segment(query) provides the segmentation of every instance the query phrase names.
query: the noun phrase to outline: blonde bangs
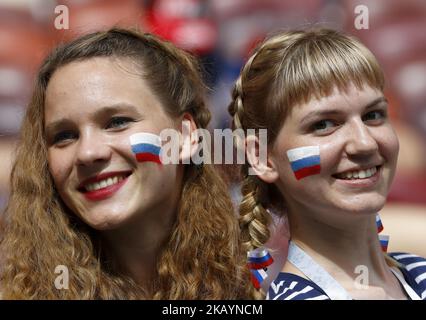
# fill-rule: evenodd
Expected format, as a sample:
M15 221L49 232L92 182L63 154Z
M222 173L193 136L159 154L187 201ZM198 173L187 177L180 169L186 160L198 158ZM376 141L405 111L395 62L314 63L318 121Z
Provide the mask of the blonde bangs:
M314 32L311 35L297 41L289 48L283 60L275 83L275 87L271 92L271 103L281 103L287 109L299 104L308 102L311 98L319 98L330 95L335 86L340 90L345 91L351 82L360 89L366 85L384 91L384 76L381 68L377 60L369 50L355 39L335 33L330 40L330 33L325 36Z

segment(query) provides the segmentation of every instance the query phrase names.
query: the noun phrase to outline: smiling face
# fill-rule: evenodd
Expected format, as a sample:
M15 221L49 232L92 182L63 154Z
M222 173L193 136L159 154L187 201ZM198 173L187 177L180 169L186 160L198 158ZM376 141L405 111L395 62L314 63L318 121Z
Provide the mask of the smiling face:
M164 128L175 128L175 124L165 111L160 101L152 92L145 81L136 72L128 72L135 66L130 61L107 58L92 58L79 62L72 62L58 69L51 78L46 93L45 116L45 130L48 148L48 159L49 169L59 194L66 205L87 224L98 230L110 230L131 222L137 217L143 216L159 220L155 213L162 212L164 221L169 221L176 209L179 196L182 177L181 168L175 165L162 166L154 162L138 162L130 146L130 135L141 132L159 134Z
M311 213L331 215L343 212L354 213L375 213L383 207L395 172L399 146L397 138L387 116L387 105L386 100L380 91L367 87L360 90L353 85L349 85L346 91L334 90L330 96L319 99L313 99L306 103L294 107L286 119L274 143L269 157L279 175L275 183L283 195L290 212L305 214ZM291 149L310 146L319 147L321 172L297 180L286 153Z

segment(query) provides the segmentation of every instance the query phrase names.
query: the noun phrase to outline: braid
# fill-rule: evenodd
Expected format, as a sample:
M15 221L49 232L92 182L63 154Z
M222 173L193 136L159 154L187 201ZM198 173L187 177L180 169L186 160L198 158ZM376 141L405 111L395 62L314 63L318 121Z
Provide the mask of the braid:
M233 117L234 127L237 128L243 128L241 120L242 120L244 111L242 99L243 94L242 89L242 83L241 85L242 79L241 81L242 76L240 76L237 80L235 86L233 97L235 101L233 105L235 106L234 116Z
M242 183L241 191L243 198L241 202L239 210L240 216L240 226L242 234L242 239L244 247L248 251L261 247L266 243L269 238L270 234L268 226L270 221L270 216L261 202L263 183L255 176L246 175Z
M250 68L255 58L261 49L260 47L259 50L252 55L244 66L240 75L236 81L234 88L232 92L232 97L233 101L229 104L228 111L233 117L232 129L247 129L243 124L244 114L243 99L244 95L243 94L242 79L247 78L250 71ZM244 147L243 141L239 141L239 136L237 134L234 138L238 139L235 144L239 149Z
M263 49L264 45L262 45L248 60L244 66L242 70L240 75L236 81L232 94L233 101L231 103L228 109L231 115L233 115L233 124L234 128L239 128L244 129L242 122L244 112L243 103L243 91L242 80L243 78L247 79L253 62L259 52Z
M243 244L246 252L263 246L269 238L270 234L268 226L270 221L270 216L261 202L265 187L264 183L254 176L248 175L248 165L243 165L242 170L242 175L244 178L242 182L241 190L243 198L239 208L240 220L239 218ZM244 110L243 101L244 95L242 79L247 79L250 71L251 66L257 55L265 46L261 46L248 60L235 84L232 94L233 100L229 106L228 110L233 117L233 129L249 129L245 126L244 119ZM244 141L236 140L236 144L237 148L244 148ZM240 137L235 135L237 139Z

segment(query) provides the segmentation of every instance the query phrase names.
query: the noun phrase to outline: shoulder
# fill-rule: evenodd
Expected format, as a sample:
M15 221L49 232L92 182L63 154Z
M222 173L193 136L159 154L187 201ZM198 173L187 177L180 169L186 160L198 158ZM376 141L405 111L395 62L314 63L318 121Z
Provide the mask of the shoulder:
M416 292L420 295L422 299L426 299L426 259L417 255L409 253L397 252L393 252L388 254L402 265L401 271L402 271L406 279Z
M322 289L312 282L297 275L285 272L281 272L274 281L272 281L269 287L267 294L266 299L271 300L329 300L329 298Z
M422 280L426 280L426 259L417 255L409 253L397 252L393 252L388 254L390 256L397 261L402 265L403 265L406 270L414 274L415 273L419 275L424 274L425 274Z

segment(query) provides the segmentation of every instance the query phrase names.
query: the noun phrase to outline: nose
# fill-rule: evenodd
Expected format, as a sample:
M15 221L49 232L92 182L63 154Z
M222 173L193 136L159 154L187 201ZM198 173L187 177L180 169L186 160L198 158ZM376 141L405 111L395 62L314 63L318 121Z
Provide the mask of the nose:
M349 131L347 135L346 151L348 155L355 156L360 155L358 156L368 155L372 154L378 151L378 144L376 139L370 130L371 130L361 119L360 121L356 121L349 127Z
M102 163L109 160L111 156L111 150L109 146L100 134L96 134L95 132L86 132L81 134L78 144L78 148L76 151L76 164L81 167L90 166L97 163Z

